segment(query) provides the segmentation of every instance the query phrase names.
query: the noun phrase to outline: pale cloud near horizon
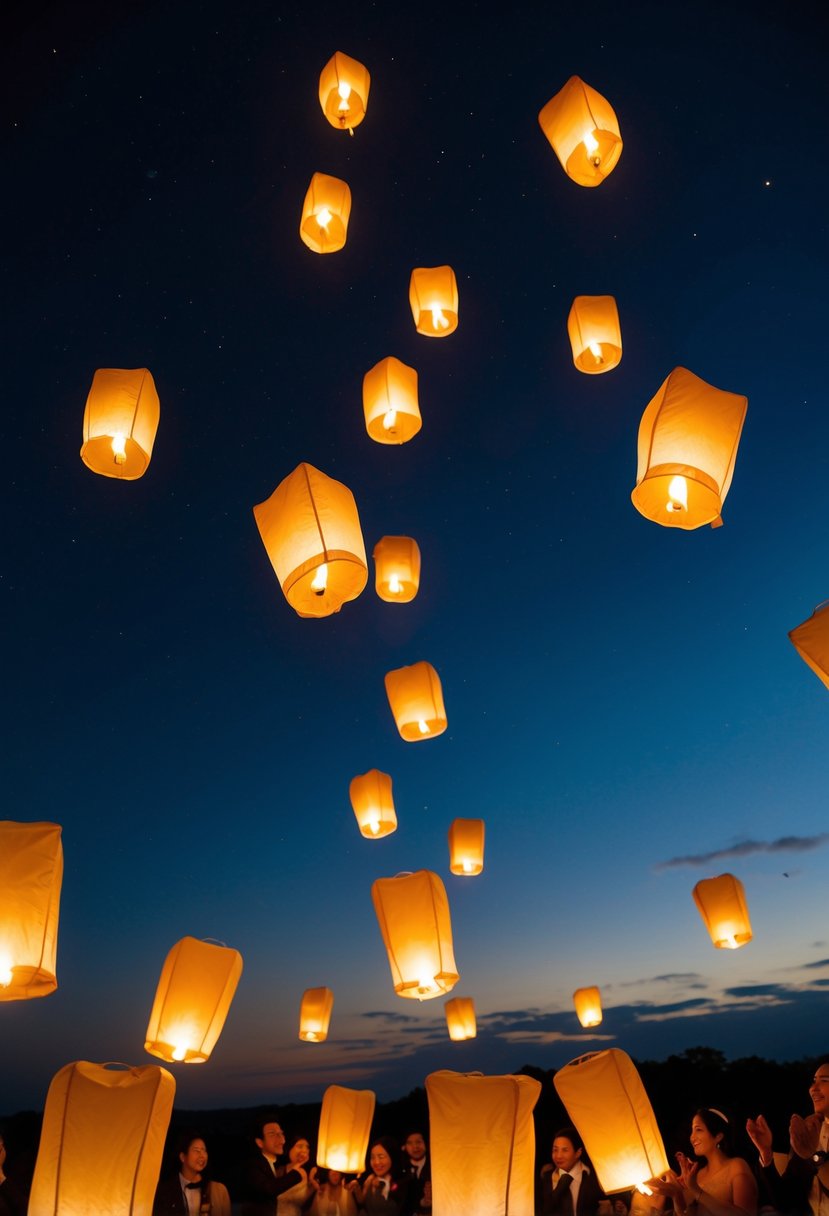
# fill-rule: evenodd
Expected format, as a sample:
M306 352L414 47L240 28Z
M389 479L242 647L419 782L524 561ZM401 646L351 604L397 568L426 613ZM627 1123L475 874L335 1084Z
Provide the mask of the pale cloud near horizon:
M511 1031L498 1032L497 1037L511 1043L525 1043L543 1045L559 1042L580 1042L589 1043L597 1041L611 1041L617 1038L617 1035L605 1034L570 1034L554 1031L515 1030Z
M784 836L772 841L744 840L720 849L701 854L678 856L659 863L654 867L657 871L684 866L704 866L712 862L763 853L802 852L812 851L821 847L829 841L829 833L821 833L813 836Z

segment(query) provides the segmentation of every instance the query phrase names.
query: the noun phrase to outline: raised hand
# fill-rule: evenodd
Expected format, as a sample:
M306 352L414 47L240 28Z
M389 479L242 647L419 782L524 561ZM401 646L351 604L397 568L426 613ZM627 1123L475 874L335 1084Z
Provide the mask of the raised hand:
M790 1141L792 1149L798 1156L808 1159L816 1152L819 1146L819 1138L822 1121L822 1117L814 1113L805 1118L793 1113L790 1122Z
M758 1151L763 1165L769 1165L773 1159L772 1150L772 1132L764 1116L759 1114L756 1120L749 1118L746 1124L746 1132Z

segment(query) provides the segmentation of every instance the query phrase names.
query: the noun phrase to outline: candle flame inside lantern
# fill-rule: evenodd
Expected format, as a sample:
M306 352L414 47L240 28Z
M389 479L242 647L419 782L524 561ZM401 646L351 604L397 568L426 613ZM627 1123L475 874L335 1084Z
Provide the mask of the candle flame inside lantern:
M688 490L687 481L684 476L675 476L671 481L668 488L669 500L667 506L667 510L671 512L677 512L688 509Z

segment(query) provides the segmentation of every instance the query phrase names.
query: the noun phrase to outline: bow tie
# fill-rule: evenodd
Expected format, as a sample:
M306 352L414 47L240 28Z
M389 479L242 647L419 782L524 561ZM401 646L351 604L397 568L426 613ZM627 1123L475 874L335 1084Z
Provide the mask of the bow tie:
M188 1190L196 1189L200 1190L202 1186L202 1182L192 1182L185 1184L185 1189Z

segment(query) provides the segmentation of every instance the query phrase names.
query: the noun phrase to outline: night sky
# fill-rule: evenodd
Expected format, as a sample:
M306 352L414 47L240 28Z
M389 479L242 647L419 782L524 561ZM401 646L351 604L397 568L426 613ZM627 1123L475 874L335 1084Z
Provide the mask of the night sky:
M245 969L223 1034L207 1066L174 1066L181 1107L315 1099L332 1080L397 1097L438 1067L503 1073L529 1062L548 1068L606 1044L655 1059L697 1044L784 1059L824 1052L829 993L827 758L829 695L786 638L829 594L827 525L825 58L819 4L753 3L403 6L142 1L134 4L18 4L6 20L4 135L5 272L2 815L62 824L66 862L55 995L0 1006L0 1111L41 1106L52 1074L73 1059L150 1064L143 1037L163 958L181 936L215 937L241 950ZM424 555L420 594L409 606L382 604L372 587L327 620L300 620L282 597L251 512L301 460L310 462L354 491L368 553L382 534L415 536ZM631 506L640 415L676 365L750 401L722 529L684 532L650 523ZM480 1033L473 1043L449 1043L440 999L421 1004L396 998L369 893L374 878L427 867L448 885L461 994L475 997ZM150 368L161 399L161 424L147 475L129 484L94 475L79 459L84 402L96 367ZM615 172L596 190L569 181L537 124L537 112L574 72L603 94L618 112L625 147ZM423 431L401 448L372 443L362 420L362 374L388 354L418 368ZM424 658L441 673L450 727L440 738L412 745L399 739L384 693L384 672ZM615 295L625 352L619 369L593 378L574 369L565 324L575 294ZM738 952L714 951L690 896L694 882L730 869L745 882L755 940ZM322 258L298 237L301 202L315 170L346 179L354 200L345 250ZM366 63L372 79L367 117L352 139L326 124L317 99L318 73L336 49ZM416 334L407 299L412 267L452 264L460 287L460 327L442 342ZM347 798L350 778L374 766L392 774L400 829L384 841L363 841ZM446 831L456 815L486 820L486 870L474 880L449 875ZM322 984L336 993L330 1041L314 1047L296 1039L301 991ZM581 1032L570 1002L574 987L600 985L606 1016L596 1032Z

